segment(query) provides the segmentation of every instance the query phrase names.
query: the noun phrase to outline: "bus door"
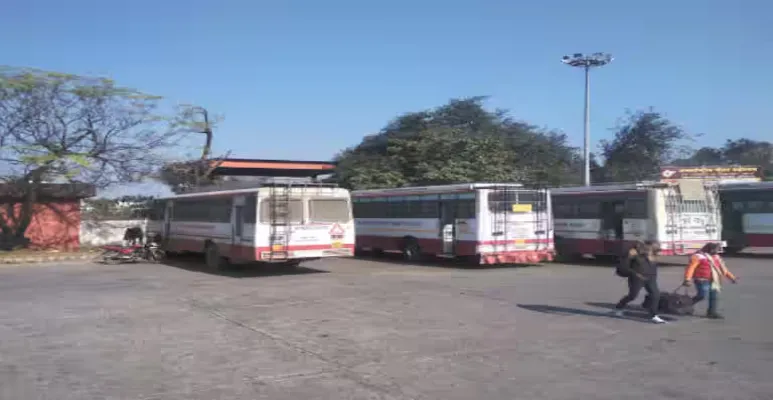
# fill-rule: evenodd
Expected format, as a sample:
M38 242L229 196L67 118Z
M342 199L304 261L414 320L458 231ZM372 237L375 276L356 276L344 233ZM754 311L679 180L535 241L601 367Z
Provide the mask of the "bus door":
M623 244L624 232L624 200L613 200L611 201L605 201L601 202L602 221L602 236L604 244L604 253L617 255L621 253Z
M241 248L242 237L244 232L244 216L245 196L234 196L232 208L232 219L231 223L232 229L232 248L235 250Z
M722 199L722 233L721 237L727 241L729 248L745 247L745 242L743 224L743 214L745 203L728 199Z
M171 234L171 223L173 216L173 201L167 200L164 206L164 212L162 233L162 244L164 247L168 246L169 241Z
M441 195L439 211L440 211L440 230L439 234L441 238L442 246L442 253L446 255L455 255L456 234L457 230L456 223L457 195Z

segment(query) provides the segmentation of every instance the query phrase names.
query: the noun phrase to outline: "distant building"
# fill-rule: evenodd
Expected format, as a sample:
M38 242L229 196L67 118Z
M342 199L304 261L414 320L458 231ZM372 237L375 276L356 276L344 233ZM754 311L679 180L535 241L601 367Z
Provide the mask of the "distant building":
M33 210L31 223L25 233L25 237L30 240L30 248L43 249L74 250L79 247L79 235L81 219L81 199L95 196L95 186L80 183L66 184L45 183L41 185ZM14 226L22 208L25 197L25 193L17 185L9 184L0 184L0 212L0 216L9 226ZM9 240L0 233L0 244ZM8 216L10 209L14 213Z

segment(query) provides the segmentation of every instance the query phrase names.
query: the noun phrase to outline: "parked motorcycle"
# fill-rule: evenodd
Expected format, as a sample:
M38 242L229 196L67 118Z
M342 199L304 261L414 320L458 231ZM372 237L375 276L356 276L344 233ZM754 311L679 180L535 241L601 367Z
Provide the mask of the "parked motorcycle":
M157 263L162 261L165 257L165 252L160 248L156 242L151 242L143 245L139 244L129 246L119 245L108 245L102 246L103 251L99 257L95 260L107 264L118 264L125 263L146 262Z

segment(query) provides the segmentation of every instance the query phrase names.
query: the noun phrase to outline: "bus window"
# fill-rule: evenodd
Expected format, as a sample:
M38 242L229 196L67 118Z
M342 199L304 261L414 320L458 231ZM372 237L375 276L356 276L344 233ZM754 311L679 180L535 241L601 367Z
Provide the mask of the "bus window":
M578 218L583 219L596 219L600 217L601 212L601 208L600 203L592 200L579 202L577 210L578 214Z
M758 213L763 211L764 206L764 202L760 201L748 201L746 204L746 208L748 212L754 213Z
M350 219L349 209L347 200L343 199L313 199L309 201L309 217L311 222L348 222Z
M545 211L547 200L547 196L545 193L535 192L518 192L518 204L532 204L532 211Z
M476 219L475 200L473 199L461 199L456 202L457 209L456 212L456 219Z
M246 224L256 224L257 212L257 196L254 194L247 196L245 203L243 215L243 222Z
M625 207L624 214L625 218L634 219L647 219L647 205L646 200L642 199L628 199L625 203Z
M149 217L150 220L156 221L160 221L164 220L164 218L166 207L166 203L162 201L154 201L152 207Z
M287 222L292 223L301 223L303 220L303 204L301 200L289 200L288 207L289 211ZM268 224L272 223L272 202L270 199L266 199L261 202L260 209L261 223ZM285 222L285 219L280 216L276 218L276 222Z

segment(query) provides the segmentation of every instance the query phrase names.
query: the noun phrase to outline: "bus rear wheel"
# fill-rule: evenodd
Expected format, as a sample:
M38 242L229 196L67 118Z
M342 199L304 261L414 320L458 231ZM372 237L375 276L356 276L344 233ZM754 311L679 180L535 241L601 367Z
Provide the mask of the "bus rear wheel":
M212 243L207 243L205 250L205 262L208 269L215 271L220 271L224 269L226 265L226 260L220 255L219 250L216 244Z
M729 246L724 248L723 252L728 255L736 255L740 253L743 249L743 247L739 247Z
M421 258L421 249L419 245L417 240L413 238L407 238L404 242L402 252L404 260L410 262L419 261Z

